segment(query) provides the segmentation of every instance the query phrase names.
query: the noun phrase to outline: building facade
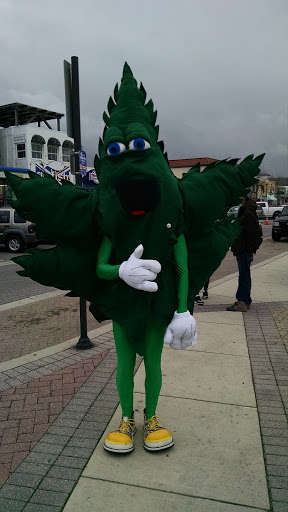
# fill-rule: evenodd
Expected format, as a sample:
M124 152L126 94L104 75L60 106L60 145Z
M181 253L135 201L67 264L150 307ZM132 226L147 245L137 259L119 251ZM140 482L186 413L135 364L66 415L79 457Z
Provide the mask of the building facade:
M191 168L191 167L199 163L200 163L200 172L202 172L208 164L213 163L211 162L215 162L218 160L212 158L206 157L201 157L199 158L183 159L173 160L169 160L169 164L172 171L177 178L181 179L185 173L186 174Z
M40 168L48 166L58 171L62 168L70 170L70 156L73 150L73 139L69 138L66 133L59 131L29 126L15 126L0 130L0 162L2 167L17 168L25 168L36 172L40 172Z
M28 170L41 174L46 171L50 173L58 180L66 179L67 180L71 179L70 166L70 156L73 152L74 146L74 141L64 132L60 131L60 120L63 114L58 113L18 103L8 105L0 106L0 206L4 206L11 197L12 193L7 184L3 170L6 169L24 178L28 177ZM54 130L48 122L53 119L57 119L57 130Z

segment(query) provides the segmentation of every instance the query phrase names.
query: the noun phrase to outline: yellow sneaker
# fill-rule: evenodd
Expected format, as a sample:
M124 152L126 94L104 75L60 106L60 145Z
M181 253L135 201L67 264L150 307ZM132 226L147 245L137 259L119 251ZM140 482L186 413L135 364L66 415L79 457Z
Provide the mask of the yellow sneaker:
M171 433L160 425L158 417L155 415L148 420L144 412L144 448L150 451L157 451L169 448L173 446L174 442Z
M133 415L133 418L123 417L117 430L109 433L105 440L104 445L104 449L111 452L118 453L127 453L133 451L134 447L134 443L133 438L136 432L135 420Z

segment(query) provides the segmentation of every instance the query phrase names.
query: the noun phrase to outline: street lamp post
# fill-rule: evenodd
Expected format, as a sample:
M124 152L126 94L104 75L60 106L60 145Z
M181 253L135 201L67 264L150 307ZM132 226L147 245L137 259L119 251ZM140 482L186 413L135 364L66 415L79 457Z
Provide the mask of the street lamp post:
M74 169L73 171L76 177L80 175L79 160L79 153L81 149L81 137L80 114L79 76L78 61L78 57L73 56L71 59L71 65L64 60L65 97L66 95L67 127L67 135L74 137L74 152L73 159ZM87 334L87 319L86 300L80 297L80 337L76 345L77 349L82 350L91 348L93 345Z

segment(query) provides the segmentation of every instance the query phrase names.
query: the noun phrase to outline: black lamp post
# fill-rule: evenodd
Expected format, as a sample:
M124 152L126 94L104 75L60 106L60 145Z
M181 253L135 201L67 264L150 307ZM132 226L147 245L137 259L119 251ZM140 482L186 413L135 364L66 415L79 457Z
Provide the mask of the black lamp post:
M64 70L65 90L66 106L67 128L67 135L74 138L74 145L73 164L71 169L76 176L80 176L79 167L79 153L81 149L81 138L80 115L79 75L78 57L73 56L71 59L71 65L66 61L64 61ZM93 345L87 334L87 319L86 300L80 297L80 337L75 347L77 349L82 350L91 348Z

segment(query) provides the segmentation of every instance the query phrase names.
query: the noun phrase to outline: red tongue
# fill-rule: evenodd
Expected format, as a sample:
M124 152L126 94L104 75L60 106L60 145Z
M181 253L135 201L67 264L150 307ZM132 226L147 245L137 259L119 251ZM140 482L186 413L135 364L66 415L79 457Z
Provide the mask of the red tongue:
M142 210L136 210L132 212L132 215L136 215L134 216L138 215L142 215L146 212Z

